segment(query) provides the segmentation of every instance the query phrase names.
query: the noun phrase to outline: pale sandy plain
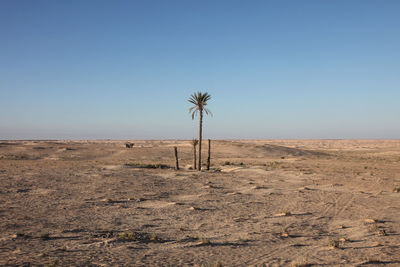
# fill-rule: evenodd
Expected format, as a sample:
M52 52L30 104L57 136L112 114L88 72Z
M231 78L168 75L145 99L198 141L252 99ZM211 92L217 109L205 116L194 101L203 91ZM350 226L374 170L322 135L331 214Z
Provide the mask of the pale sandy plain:
M124 141L0 141L0 265L7 266L227 266L400 266L400 193L396 192L400 186L400 141L342 140L296 140L212 141L212 170L199 172L187 168L192 162L192 149L189 141L131 141L136 144L132 149L125 148ZM142 164L159 164L174 165L173 146L178 146L181 170L137 168Z

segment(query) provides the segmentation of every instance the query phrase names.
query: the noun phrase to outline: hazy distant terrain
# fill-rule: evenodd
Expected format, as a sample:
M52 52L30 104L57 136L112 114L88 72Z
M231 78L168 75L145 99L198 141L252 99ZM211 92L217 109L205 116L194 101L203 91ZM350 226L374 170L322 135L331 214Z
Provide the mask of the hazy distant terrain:
M133 149L125 148L125 141L0 141L0 265L20 266L24 265L97 266L212 266L219 262L224 266L302 266L320 265L333 266L348 266L383 264L387 266L400 266L400 141L338 140L241 140L235 141L212 141L212 170L199 172L189 169L193 152L189 141L133 141ZM181 170L174 170L173 146L178 146ZM207 153L206 141L203 146L204 163Z

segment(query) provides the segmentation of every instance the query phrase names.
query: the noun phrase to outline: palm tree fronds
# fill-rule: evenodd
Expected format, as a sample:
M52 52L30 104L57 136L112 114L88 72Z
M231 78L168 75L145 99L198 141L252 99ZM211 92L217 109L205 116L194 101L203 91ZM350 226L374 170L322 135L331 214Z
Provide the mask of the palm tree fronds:
M192 103L194 106L190 108L189 109L189 113L192 113L192 120L196 116L198 111L200 111L200 112L204 110L207 115L210 114L212 115L211 111L203 107L207 105L207 101L211 99L211 95L206 92L205 93L197 92L193 94L192 94L189 99L188 102Z
M213 114L209 109L205 108L203 108L204 112L208 115L214 116L213 115Z

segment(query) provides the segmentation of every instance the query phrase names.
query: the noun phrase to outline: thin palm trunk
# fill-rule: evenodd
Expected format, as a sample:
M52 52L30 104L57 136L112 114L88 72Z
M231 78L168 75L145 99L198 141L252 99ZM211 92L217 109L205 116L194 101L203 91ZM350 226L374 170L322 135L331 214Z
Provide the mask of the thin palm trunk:
M197 164L196 166L197 161L196 163L197 158L196 151L196 145L193 145L193 168L194 170L197 169Z
M207 170L210 170L210 166L211 152L211 141L212 140L208 139L208 151L207 166Z
M202 142L202 128L203 114L203 110L200 110L200 114L199 129L199 151L198 166L198 170L201 171L201 158Z

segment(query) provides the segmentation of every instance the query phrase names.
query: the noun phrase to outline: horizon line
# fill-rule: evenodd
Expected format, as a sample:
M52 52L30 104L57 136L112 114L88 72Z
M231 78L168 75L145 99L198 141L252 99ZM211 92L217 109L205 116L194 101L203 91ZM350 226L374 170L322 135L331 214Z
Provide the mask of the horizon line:
M286 141L290 140L307 141L317 140L324 141L340 141L342 140L355 141L359 140L364 141L400 141L400 138L236 138L222 139L218 138L214 139L206 138L201 139L203 140L226 141L264 141L262 140L269 141ZM104 138L82 139L66 138L64 139L0 139L0 142L17 141L133 141L131 140L138 141L190 141L193 139L133 139L135 138L129 139L120 139Z

